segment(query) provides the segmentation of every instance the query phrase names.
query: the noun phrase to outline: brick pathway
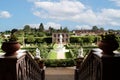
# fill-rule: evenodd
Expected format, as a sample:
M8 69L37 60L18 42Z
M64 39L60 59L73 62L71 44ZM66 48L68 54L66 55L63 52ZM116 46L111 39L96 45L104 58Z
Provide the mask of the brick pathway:
M58 67L54 68L46 68L45 71L45 80L74 80L74 67Z

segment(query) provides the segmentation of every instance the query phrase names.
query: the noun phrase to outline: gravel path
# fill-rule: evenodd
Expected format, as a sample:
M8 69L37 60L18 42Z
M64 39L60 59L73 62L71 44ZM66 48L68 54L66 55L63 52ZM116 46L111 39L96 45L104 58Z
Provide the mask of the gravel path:
M74 67L58 67L54 68L46 68L45 71L45 80L74 80Z
M65 59L65 52L63 50L59 50L58 52L57 50L57 59Z

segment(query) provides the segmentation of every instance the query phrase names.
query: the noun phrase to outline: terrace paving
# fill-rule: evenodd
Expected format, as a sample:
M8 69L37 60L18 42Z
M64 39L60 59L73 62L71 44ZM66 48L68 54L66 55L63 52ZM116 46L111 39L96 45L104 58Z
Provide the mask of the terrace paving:
M74 67L56 67L52 68L46 68L45 71L45 80L74 80Z

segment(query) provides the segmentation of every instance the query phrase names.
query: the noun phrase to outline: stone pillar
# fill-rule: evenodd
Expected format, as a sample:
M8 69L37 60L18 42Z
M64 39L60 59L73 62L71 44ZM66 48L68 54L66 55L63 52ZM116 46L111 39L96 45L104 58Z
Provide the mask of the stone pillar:
M102 64L103 62L102 66L103 64L102 71L103 73L102 74L103 78L102 76L102 80L120 80L120 56L103 56L102 59Z
M96 58L97 59L99 59L101 64L101 78L102 76L101 80L120 80L120 53L115 53L114 51L114 55L111 55L103 54L100 52L95 52Z
M24 54L19 53L21 54L18 53L17 55L13 56L8 56L0 55L0 80L17 80L18 74L18 68L19 64L22 60L23 59L25 54L23 53ZM22 76L22 73L21 74ZM24 79L23 78L23 80L24 80Z

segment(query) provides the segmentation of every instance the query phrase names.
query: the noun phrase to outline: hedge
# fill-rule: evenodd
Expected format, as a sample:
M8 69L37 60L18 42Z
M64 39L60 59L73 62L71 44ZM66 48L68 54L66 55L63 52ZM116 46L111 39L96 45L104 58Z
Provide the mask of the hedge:
M48 67L69 67L67 66L71 67L69 66L75 66L75 62L74 59L48 59L46 60L45 61L45 66Z

